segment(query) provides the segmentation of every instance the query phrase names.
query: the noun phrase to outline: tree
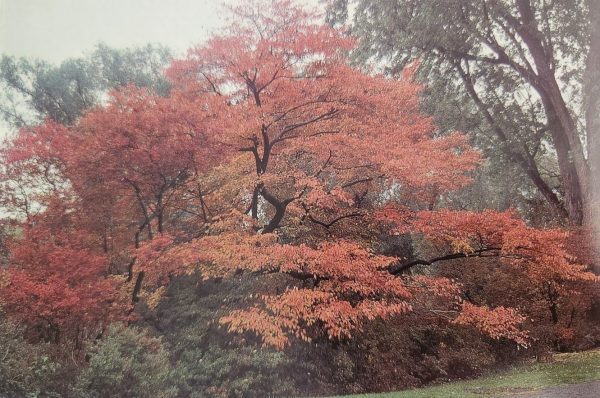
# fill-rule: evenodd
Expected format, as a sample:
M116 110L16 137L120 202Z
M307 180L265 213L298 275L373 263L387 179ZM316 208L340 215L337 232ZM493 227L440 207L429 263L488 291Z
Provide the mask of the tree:
M10 266L2 271L1 278L0 293L5 311L11 316L26 325L26 335L32 339L55 343L62 343L74 350L78 356L84 341L101 333L106 324L115 320L126 318L127 303L120 293L119 288L122 282L118 279L107 274L108 264L107 257L95 252L89 248L89 236L83 231L77 229L78 217L73 215L59 203L56 202L41 215L35 217L31 225L23 225L22 238L14 238L10 243Z
M572 224L580 225L591 210L593 176L590 172L596 155L592 145L586 149L582 142L595 143L596 131L592 119L583 120L582 93L591 91L580 84L586 55L588 59L587 77L592 74L596 50L589 44L590 32L595 31L594 2L574 1L518 1L449 2L429 1L357 1L353 19L353 32L361 38L361 60L373 57L387 61L393 71L400 69L410 60L418 56L425 66L423 75L451 75L463 84L451 90L470 99L487 125L494 144L491 151L501 151L519 166L560 217L568 218ZM556 192L545 177L540 160L547 142L555 152L561 179L561 193ZM337 15L343 17L349 1L335 2L338 8ZM586 105L593 107L595 102L588 100ZM586 87L594 86L589 79Z
M168 63L171 57L168 49L149 45L141 48L125 49L121 50L112 48L100 43L89 57L69 59L56 66L43 61L12 57L3 55L0 61L0 87L4 88L0 103L0 115L12 127L21 127L39 122L46 118L69 125L73 124L86 110L99 103L102 96L107 90L133 84L139 87L152 87L163 95L168 93L168 84L162 75L163 69Z
M263 199L273 211L268 222L261 228L264 233L272 232L279 227L291 204L302 209L310 221L310 212L353 202L356 195L380 181L383 174L413 188L416 194L426 195L464 185L468 180L464 173L475 168L480 156L469 147L464 135L456 133L442 137L436 136L432 119L418 113L418 93L421 87L411 82L411 71L407 70L404 79L398 81L381 76L371 76L349 66L345 55L354 46L353 41L333 30L313 23L316 15L295 7L289 2L267 4L275 10L272 16L241 6L233 10L241 22L232 25L228 36L215 37L204 47L193 49L186 60L175 61L167 73L176 89L192 96L199 93L223 98L223 103L229 105L216 109L219 120L236 118L237 123L222 130L223 140L243 153L247 153L254 170L243 178L253 185L248 211L254 219L258 218L259 197ZM414 154L429 152L431 156L425 161ZM345 214L340 217L357 217Z
M89 111L72 130L66 138L61 153L68 165L68 174L75 189L82 196L99 189L106 195L118 196L121 191L129 197L129 203L135 203L140 219L135 242L139 246L140 235L146 228L149 239L154 235L152 222L156 220L156 232L165 233L166 211L177 198L176 192L191 178L212 166L222 153L217 144L206 129L205 120L210 118L210 112L203 110L204 102L188 102L177 96L163 98L147 90L129 86L121 91L113 92L108 106ZM96 201L98 197L92 197L89 201Z
M600 17L600 5L597 1L589 0L587 4L589 10L590 30L590 38L589 49L587 54L585 71L584 76L584 104L586 129L588 133L588 149L590 168L590 177L593 178L600 174L600 86L598 82L600 81L600 27L597 22ZM598 202L600 199L600 184L592 184L594 202L591 204L592 208L598 208ZM593 215L598 217L598 213Z
M236 18L227 35L215 37L204 47L193 49L186 60L175 61L168 72L175 89L187 97L204 96L222 98L224 105L217 109L215 121L236 119L232 126L219 129L220 139L243 153L223 171L225 179L234 176L247 187L236 194L247 198L247 206L229 197L232 210L210 224L206 235L181 244L165 238L147 244L137 253L142 267L151 276L152 286L160 285L166 276L198 271L206 278L223 278L244 271L261 274L285 274L285 278L256 303L220 319L234 332L256 332L266 343L281 348L289 344L290 336L309 341L323 331L332 340L347 338L369 320L398 316L411 310L410 300L416 289L427 289L454 302L458 323L476 326L492 338L507 337L525 346L527 334L518 328L524 318L514 309L462 303L459 286L447 279L423 276L413 279L402 272L417 263L430 264L443 260L490 255L508 259L527 269L532 279L552 268L559 278L578 278L592 282L596 280L561 247L562 232L530 229L509 213L423 212L418 208L430 208L437 195L465 185L480 158L459 132L439 137L431 120L418 112L419 87L411 79L415 66L404 71L403 78L396 80L354 69L348 63L347 53L354 43L338 31L314 23L315 15L284 1L260 5L246 4L232 9ZM412 205L385 210L385 214L406 227L401 233L423 232L433 240L444 238L453 252L438 259L413 263L376 253L370 244L378 233L395 233L395 228L382 226L377 214L387 201ZM428 218L439 216L439 233L427 234ZM480 236L487 241L485 247L474 246Z
M65 126L49 121L35 128L22 130L20 134L5 151L6 182L5 203L8 209L25 215L29 223L33 213L45 210L45 199L57 195L77 201L88 231L94 233L104 254L119 257L133 245L136 249L145 235L151 240L155 232L164 233L168 217L188 209L202 192L190 190L189 183L220 159L223 152L214 138L208 135L205 126L211 116L210 109L205 109L206 102L193 102L176 95L164 98L143 88L128 86L112 93L106 107L93 108L72 126ZM128 280L132 279L135 259L129 259ZM133 295L135 299L144 273L138 275ZM122 268L115 264L114 271Z

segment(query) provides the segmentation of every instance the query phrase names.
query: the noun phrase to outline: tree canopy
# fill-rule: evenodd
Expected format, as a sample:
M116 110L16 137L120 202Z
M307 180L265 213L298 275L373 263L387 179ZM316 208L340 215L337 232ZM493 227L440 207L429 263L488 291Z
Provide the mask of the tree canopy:
M373 59L382 60L393 75L417 57L422 63L421 73L424 78L447 81L439 84L436 96L445 91L450 98L466 97L485 126L481 131L472 127L474 133L484 136L490 156L506 156L517 165L559 216L569 219L572 223L581 224L586 214L590 221L593 204L593 178L589 172L597 163L595 146L597 141L595 80L588 77L598 73L596 48L598 39L593 16L596 5L594 1L484 1L480 2L393 1L344 1L332 2L331 21L338 24L348 17L348 8L352 3L352 32L361 38L358 59L363 63ZM445 111L454 121L463 111L453 108L447 100L434 105L443 120ZM544 158L550 156L560 176L560 189L554 189Z
M170 63L163 76L145 68L155 55L153 48L125 53L99 48L104 81L90 79L90 100L84 105L78 89L60 94L62 109L37 104L38 94L27 97L41 121L24 125L2 151L1 202L9 217L4 220L5 267L0 268L0 304L8 316L22 325L27 341L61 347L53 359L85 365L69 394L151 394L154 388L165 396L186 396L205 380L189 368L243 381L219 380L198 393L227 396L252 390L257 395L294 389L258 386L253 372L291 366L288 359L308 353L322 369L343 364L378 350L383 363L396 361L380 348L404 342L396 351L449 370L454 365L446 341L498 357L522 350L557 349L590 336L589 316L598 297L598 277L591 270L595 254L586 229L577 228L588 190L590 155L585 155L582 129L578 127L560 79L573 73L551 57L585 35L575 37L568 22L559 28L554 24L567 2L540 3L542 12L525 0L476 4L465 2L357 2L352 32L322 21L320 14L288 0L247 1L231 7L229 27ZM516 210L478 209L454 205L478 176L491 147L501 150L531 177L536 173L548 190L543 197L554 202L555 218L569 217L571 228L543 228L525 221ZM490 147L451 127L447 119L425 114L422 98L432 95L422 77L430 74L437 88L442 74L451 71L467 97L493 135ZM553 190L541 175L542 159L557 160L563 191ZM564 36L564 42L537 33L556 30ZM330 14L339 17L349 4L340 1ZM112 87L101 102L96 98L98 87ZM392 56L391 70L381 70L381 58ZM287 382L304 383L299 375L281 375ZM261 350L259 365L248 350ZM172 329L181 341L167 337Z

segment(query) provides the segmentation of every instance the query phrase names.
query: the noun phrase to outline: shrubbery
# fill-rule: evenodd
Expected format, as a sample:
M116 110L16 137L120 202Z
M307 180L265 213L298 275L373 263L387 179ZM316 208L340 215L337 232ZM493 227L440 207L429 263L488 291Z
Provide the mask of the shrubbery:
M67 380L61 380L65 375L63 366L52 358L52 353L55 348L47 344L31 344L25 341L22 336L23 330L15 324L5 318L0 311L0 396L15 397L58 397L65 392L65 386L61 384Z
M83 397L96 398L109 397L145 397L168 398L176 397L178 392L177 373L169 361L169 353L165 348L160 338L151 337L143 330L133 327L110 326L105 336L96 343L89 351L90 359L88 365L78 377L76 385L76 395Z

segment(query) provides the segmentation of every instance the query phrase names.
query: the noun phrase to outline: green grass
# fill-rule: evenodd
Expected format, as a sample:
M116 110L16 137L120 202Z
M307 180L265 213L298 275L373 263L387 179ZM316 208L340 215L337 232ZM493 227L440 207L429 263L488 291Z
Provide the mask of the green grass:
M538 363L519 366L505 372L473 380L446 384L427 388L416 389L390 393L349 395L344 397L359 398L436 398L454 397L469 398L473 397L480 398L540 389L557 385L579 383L600 379L600 350L595 350L579 353L557 354L553 363Z

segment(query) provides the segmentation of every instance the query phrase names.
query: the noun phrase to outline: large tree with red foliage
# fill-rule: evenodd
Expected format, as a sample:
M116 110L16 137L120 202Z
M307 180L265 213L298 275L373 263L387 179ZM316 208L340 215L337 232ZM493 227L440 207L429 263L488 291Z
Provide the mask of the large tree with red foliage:
M144 247L144 268L155 275L154 282L159 282L164 275L199 270L205 278L224 277L241 272L287 275L272 291L260 293L258 301L221 319L233 332L255 331L267 343L283 348L291 335L307 340L324 329L330 339L348 337L366 321L410 312L413 293L425 289L453 301L456 322L476 327L493 338L507 337L525 346L527 333L517 327L525 318L515 309L463 303L458 283L440 277L405 277L405 272L417 264L432 265L439 261L488 255L506 259L506 266L525 268L533 283L560 283L565 280L596 281L562 246L565 236L561 231L541 231L530 228L510 213L424 212L418 209L433 207L436 197L469 183L469 173L478 165L479 157L460 132L438 137L432 120L418 111L419 86L411 81L412 70L408 69L399 81L349 66L347 55L355 43L343 33L316 23L316 15L283 0L258 4L249 3L233 8L234 22L226 35L214 37L206 45L189 50L187 58L173 63L168 73L176 89L188 98L213 97L223 100L223 107L216 109L215 122L222 121L219 140L242 153L220 172L220 178L235 178L238 198L228 197L232 213L221 216L204 235L184 244L169 244L169 240ZM421 234L447 253L433 259L405 262L400 258L378 255L373 244L381 233ZM227 186L213 197L220 202L233 191Z
M260 4L247 3L232 9L235 19L226 35L213 37L206 45L191 49L186 59L175 61L167 73L177 89L193 99L196 95L222 98L223 106L215 110L217 119L223 122L235 117L235 122L219 131L222 140L242 153L247 165L239 177L250 190L248 211L254 219L258 218L260 200L265 202L269 220L261 226L264 233L272 232L280 226L292 206L295 213L316 218L323 212L335 212L339 207L353 208L365 189L392 180L426 196L464 185L468 180L464 173L477 166L479 155L469 147L465 136L459 133L437 138L432 120L418 111L418 93L421 87L411 82L412 71L407 70L403 79L395 80L356 69L349 65L347 55L355 42L340 32L317 23L317 15L286 1ZM331 217L349 216L357 212L351 210ZM322 221L325 227L332 222L332 218Z
M466 185L482 158L461 132L440 136L431 118L418 111L420 86L412 81L415 65L397 80L351 66L347 58L355 42L342 32L318 23L318 16L286 0L247 2L232 9L234 18L226 34L213 37L207 44L190 50L186 58L174 62L167 73L174 87L167 98L130 86L112 94L107 105L93 109L69 128L48 122L38 128L25 130L5 153L8 195L6 203L16 208L31 208L27 199L31 193L44 218L60 226L65 216L77 216L65 241L59 244L58 228L46 233L47 245L32 251L33 245L14 250L6 299L19 301L18 284L50 293L30 296L30 307L59 323L63 317L79 326L85 321L63 309L87 302L99 314L113 304L98 301L98 289L83 289L95 280L100 291L112 273L123 273L136 302L143 279L149 291L164 284L172 275L199 272L205 278L224 278L243 272L274 278L269 288L256 291L241 308L220 319L233 332L254 332L266 343L283 349L293 337L307 340L323 335L331 339L348 338L367 321L401 315L423 305L414 299L426 295L444 300L454 323L475 327L492 338L507 338L526 346L522 309L471 302L462 294L460 281L408 272L418 265L432 266L444 260L495 257L505 266L522 271L536 288L549 286L564 295L566 282L596 283L596 278L564 248L565 232L530 229L512 213L474 213L435 209L436 198ZM407 261L401 253L382 253L381 236L400 234L429 242L431 258ZM63 303L55 293L71 282L76 292ZM26 186L38 180L45 181L41 193ZM34 227L35 218L25 211L25 228ZM79 276L74 282L65 267ZM57 199L63 206L51 207Z

